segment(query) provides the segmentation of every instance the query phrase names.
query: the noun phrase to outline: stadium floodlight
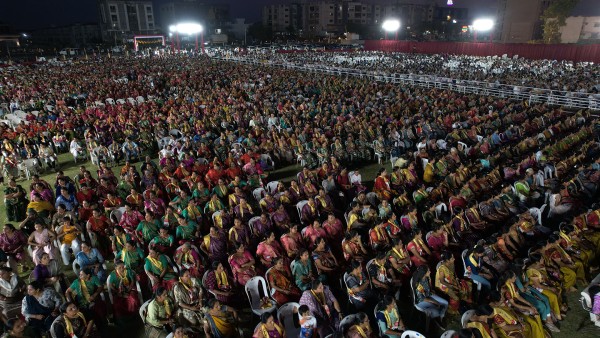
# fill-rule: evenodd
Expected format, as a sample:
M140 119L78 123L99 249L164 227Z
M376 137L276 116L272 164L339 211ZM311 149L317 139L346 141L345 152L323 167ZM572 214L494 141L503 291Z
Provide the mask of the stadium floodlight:
M400 21L395 19L390 19L383 22L382 27L386 32L397 32L400 27Z
M203 29L202 25L195 23L180 23L176 25L176 30L178 33L191 35L200 33L204 30Z
M473 23L473 29L476 31L483 32L491 30L494 26L494 21L491 19L476 19Z
M396 19L388 19L383 22L382 27L385 32L385 39L387 40L388 31L389 32L394 32L395 34L395 39L397 39L398 35L398 31L400 27L400 21Z

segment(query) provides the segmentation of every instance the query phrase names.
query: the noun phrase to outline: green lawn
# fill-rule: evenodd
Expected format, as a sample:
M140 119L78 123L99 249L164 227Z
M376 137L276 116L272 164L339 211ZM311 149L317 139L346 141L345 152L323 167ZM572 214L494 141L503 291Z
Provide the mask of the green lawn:
M554 338L571 338L575 337L588 338L600 337L600 329L591 324L588 313L583 310L579 303L579 292L568 294L568 301L571 309L560 326L562 332L553 335ZM61 168L67 176L73 177L78 173L80 165L85 165L95 176L96 168L91 162L75 164L70 153L59 155ZM407 301L400 304L403 319L412 327L423 332L424 322L420 314L412 310L412 306ZM110 331L118 336L144 337L141 320L125 327L112 326ZM270 180L280 180L288 182L294 178L301 168L297 165L290 165L274 171L270 173ZM361 167L361 172L364 182L370 185L374 179L377 171L382 166L376 163L370 163ZM249 334L260 319L244 310L243 317L243 326ZM456 317L449 320L446 328L457 330L460 326L460 319ZM53 185L56 176L55 172L49 172L40 176ZM432 327L431 331L425 336L430 337L438 337L442 334ZM29 181L20 178L17 183L28 189ZM0 208L0 219L6 220L6 208ZM112 169L117 175L121 167L116 167ZM383 164L389 169L391 164L387 161ZM73 274L68 268L68 275L73 279ZM139 162L135 164L138 170L141 164Z

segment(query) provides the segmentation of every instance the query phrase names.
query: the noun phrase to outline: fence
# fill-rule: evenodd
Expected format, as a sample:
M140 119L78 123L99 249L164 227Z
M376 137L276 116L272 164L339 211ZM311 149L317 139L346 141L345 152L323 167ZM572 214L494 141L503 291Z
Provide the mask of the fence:
M341 76L350 76L403 85L410 85L428 88L433 88L453 90L457 92L520 100L527 100L530 104L539 103L545 103L555 106L562 106L566 108L600 110L600 94L568 92L545 89L484 82L444 78L432 75L400 74L391 74L378 72L318 65L301 65L290 63L280 63L268 61L260 61L237 57L229 58L214 58L220 60L231 61L246 64L267 66L279 68Z

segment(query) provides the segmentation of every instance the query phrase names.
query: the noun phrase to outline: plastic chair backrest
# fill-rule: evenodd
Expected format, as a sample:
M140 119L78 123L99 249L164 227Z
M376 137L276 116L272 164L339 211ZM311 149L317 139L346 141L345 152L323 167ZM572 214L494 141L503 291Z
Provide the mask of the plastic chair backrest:
M418 332L417 331L407 330L402 334L401 338L425 338L425 336Z
M299 309L300 304L295 302L291 302L283 305L278 309L277 313L277 317L280 324L284 327L287 337L298 337L300 332L300 327L296 328L294 324L294 320L293 316L297 316L297 314L293 312L294 308Z
M463 328L466 328L466 326L471 318L475 313L475 310L468 310L462 315L461 320L461 324Z
M152 301L150 300L148 300L140 306L139 310L139 314L144 324L145 323L146 323L147 310L150 302Z

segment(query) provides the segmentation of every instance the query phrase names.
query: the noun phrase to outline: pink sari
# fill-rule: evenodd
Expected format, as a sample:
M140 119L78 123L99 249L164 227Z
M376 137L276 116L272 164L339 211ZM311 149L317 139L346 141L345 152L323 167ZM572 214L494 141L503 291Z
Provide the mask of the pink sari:
M253 260L251 253L247 251L245 251L242 256L231 255L228 260L232 270L234 278L238 284L244 286L252 277L256 276L256 272L254 267L246 268L242 268L243 265Z

